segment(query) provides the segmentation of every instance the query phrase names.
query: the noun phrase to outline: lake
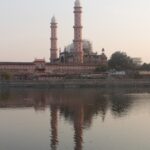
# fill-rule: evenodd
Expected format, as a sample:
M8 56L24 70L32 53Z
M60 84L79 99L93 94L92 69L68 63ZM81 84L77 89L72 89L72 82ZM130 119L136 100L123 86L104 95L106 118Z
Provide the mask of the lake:
M150 89L109 89L109 90L94 88L96 89L55 89L9 88L2 88L0 91L0 150L150 150Z

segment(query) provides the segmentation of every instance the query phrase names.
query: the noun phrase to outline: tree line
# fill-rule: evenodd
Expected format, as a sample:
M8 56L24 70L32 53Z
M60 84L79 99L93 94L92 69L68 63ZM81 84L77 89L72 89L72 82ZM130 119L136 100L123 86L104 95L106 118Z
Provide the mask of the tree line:
M137 70L150 71L150 63L146 63L140 64L140 65L135 62L134 62L133 58L132 58L125 53L126 52L117 51L113 53L108 61L108 65L106 66L101 66L97 68L96 69L97 73L98 71L100 72L104 72L108 70L113 70L111 69L118 71L126 71L131 70L133 71Z

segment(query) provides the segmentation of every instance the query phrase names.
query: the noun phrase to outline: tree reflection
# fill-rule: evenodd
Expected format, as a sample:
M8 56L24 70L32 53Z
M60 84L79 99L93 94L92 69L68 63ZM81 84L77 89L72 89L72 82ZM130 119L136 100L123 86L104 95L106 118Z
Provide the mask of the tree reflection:
M121 117L128 114L129 111L131 106L132 106L131 104L133 103L132 99L127 95L123 94L114 94L110 96L111 108L112 114L117 117Z
M2 89L4 88L0 89L0 99L1 101L5 101L5 100L9 99L10 95L10 90L8 89Z

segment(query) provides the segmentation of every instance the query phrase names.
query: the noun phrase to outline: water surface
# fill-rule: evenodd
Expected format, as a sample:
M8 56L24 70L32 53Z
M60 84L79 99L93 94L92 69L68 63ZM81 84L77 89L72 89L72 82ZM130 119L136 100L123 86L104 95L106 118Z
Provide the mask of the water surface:
M121 89L123 90L116 89L112 90L92 89L0 89L0 150L150 150L150 89Z

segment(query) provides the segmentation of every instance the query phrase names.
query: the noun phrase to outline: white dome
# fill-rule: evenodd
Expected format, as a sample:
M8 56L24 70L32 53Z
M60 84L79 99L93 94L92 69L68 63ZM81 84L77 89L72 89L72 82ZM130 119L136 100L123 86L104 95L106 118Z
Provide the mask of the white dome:
M88 40L85 40L84 38L83 43L83 49L84 53L93 53L92 43ZM65 46L65 51L73 53L72 52L74 51L74 47L73 43L71 44L66 47Z
M56 23L56 19L54 15L51 20L51 23Z
M80 4L80 0L75 0L75 7L80 7L81 5Z

